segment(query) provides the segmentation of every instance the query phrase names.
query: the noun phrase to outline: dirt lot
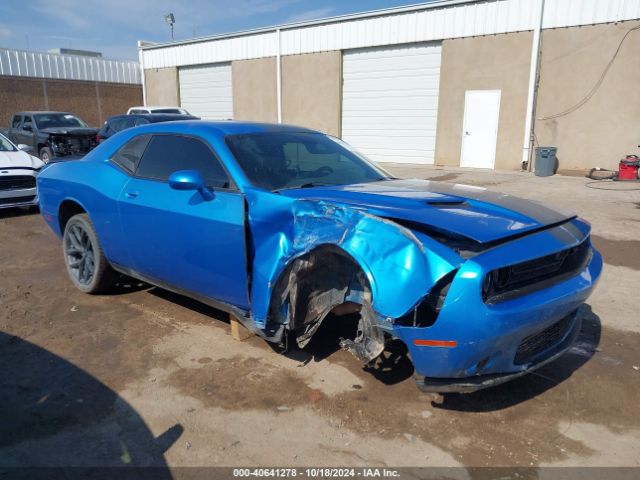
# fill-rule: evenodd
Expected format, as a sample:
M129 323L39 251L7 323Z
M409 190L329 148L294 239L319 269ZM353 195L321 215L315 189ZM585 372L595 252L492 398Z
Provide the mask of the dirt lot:
M526 174L402 168L391 168L398 175L480 185L574 209L593 223L595 243L603 250L606 266L599 288L582 311L586 323L577 345L563 358L531 375L496 388L472 394L439 396L421 393L414 386L411 367L401 348L386 353L386 363L368 372L349 354L337 349L338 323L327 322L307 350L279 354L256 337L241 343L232 339L224 315L196 302L147 286L123 284L113 296L86 296L75 290L67 279L59 243L37 214L0 210L0 466L23 465L105 466L154 465L161 467L232 465L435 466L518 466L571 465L640 466L640 328L637 288L640 278L640 191L609 191L586 188L587 179L560 177L542 179Z

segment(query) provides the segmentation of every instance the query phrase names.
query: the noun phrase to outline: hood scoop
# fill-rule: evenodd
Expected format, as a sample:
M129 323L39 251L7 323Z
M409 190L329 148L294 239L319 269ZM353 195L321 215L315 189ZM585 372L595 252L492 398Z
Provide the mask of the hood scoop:
M429 200L425 203L432 207L444 208L451 207L469 207L467 201L463 200Z

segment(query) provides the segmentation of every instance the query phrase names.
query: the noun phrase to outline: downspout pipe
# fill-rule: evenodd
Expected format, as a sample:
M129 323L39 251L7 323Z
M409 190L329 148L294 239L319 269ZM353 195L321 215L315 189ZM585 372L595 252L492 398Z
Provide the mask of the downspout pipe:
M144 53L142 49L142 42L138 41L139 64L141 69L142 92L143 94L143 105L145 106L147 105L146 90L145 74L144 61Z
M533 33L530 66L525 125L522 158L522 165L528 165L528 169L531 170L531 149L533 141L533 120L537 91L537 85L540 56L541 33L543 25L544 11L545 0L538 0L538 9L536 23Z
M281 30L277 28L276 33L276 41L277 45L276 60L276 74L277 116L277 121L280 125L282 122L282 89L281 66Z

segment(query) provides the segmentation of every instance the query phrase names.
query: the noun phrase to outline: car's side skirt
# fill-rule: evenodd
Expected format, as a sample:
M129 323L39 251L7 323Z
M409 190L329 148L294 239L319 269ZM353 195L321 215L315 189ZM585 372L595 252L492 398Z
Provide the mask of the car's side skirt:
M284 325L272 332L257 328L249 312L234 305L188 291L181 288L142 274L130 268L111 262L112 268L120 273L152 285L192 299L234 316L244 326L253 333L270 342L279 343L282 339L284 331Z

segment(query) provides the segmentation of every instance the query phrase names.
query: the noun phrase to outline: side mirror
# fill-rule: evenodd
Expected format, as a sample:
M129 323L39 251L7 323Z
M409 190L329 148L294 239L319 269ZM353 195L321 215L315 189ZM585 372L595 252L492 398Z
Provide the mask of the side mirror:
M23 123L22 129L29 132L33 131L33 128L31 123L25 123L24 125Z
M181 170L172 173L169 177L169 183L170 187L176 190L196 190L203 191L205 188L205 183L200 173L195 170Z
M29 152L33 151L33 147L30 146L25 144L18 144L17 147L20 150L28 153Z

